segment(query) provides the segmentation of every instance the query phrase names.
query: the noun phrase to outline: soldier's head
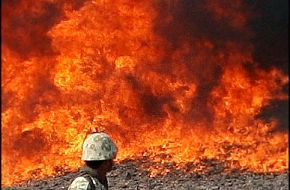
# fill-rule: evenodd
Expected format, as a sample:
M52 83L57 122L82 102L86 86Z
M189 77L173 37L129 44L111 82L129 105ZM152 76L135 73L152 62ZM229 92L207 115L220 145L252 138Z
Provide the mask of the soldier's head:
M84 160L87 166L88 166L94 169L98 169L100 168L103 170L110 171L112 168L113 164L113 160L116 156L117 152L117 146L109 136L108 134L102 132L100 133L94 133L89 135L85 140L83 144L82 156L82 160Z

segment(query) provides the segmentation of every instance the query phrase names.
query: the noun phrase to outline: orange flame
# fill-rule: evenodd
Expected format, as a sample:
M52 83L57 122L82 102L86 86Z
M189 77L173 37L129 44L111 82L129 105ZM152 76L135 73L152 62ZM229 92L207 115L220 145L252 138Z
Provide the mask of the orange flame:
M2 185L8 185L32 178L39 178L77 169L81 164L80 158L82 142L88 132L105 130L112 136L119 147L118 161L130 158L135 159L145 156L158 163L175 163L176 168L182 169L188 163L198 163L205 159L216 159L227 163L230 169L245 169L255 172L280 172L288 169L288 133L278 130L278 120L273 117L267 122L256 116L274 100L288 100L288 95L283 92L283 86L288 85L288 77L280 70L274 67L266 70L259 68L253 59L253 45L246 40L251 33L247 27L250 15L242 1L235 0L231 6L226 6L224 1L206 1L189 8L194 13L207 14L216 24L225 25L233 33L244 34L241 41L230 38L220 39L205 33L198 19L189 25L173 21L182 14L180 1L154 1L142 0L133 2L129 0L105 0L79 1L74 5L64 1L44 0L36 2L22 1L17 5L10 3L5 4L7 18L3 18L2 71ZM171 171L150 167L151 176ZM18 27L15 34L11 33L12 28L22 24L32 30L25 34L25 28ZM21 14L41 25L29 24L31 20L21 20ZM53 20L42 29L41 22L49 18ZM50 15L59 14L52 19ZM162 5L169 6L163 10Z

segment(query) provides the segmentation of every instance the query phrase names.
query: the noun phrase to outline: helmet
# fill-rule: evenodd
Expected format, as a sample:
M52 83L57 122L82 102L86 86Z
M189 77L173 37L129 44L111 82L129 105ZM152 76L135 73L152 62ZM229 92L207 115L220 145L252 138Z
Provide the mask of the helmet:
M103 133L94 133L88 136L85 140L83 144L82 156L82 160L89 161L93 161L108 160L113 159L116 157L117 151L117 146L107 134L102 132Z

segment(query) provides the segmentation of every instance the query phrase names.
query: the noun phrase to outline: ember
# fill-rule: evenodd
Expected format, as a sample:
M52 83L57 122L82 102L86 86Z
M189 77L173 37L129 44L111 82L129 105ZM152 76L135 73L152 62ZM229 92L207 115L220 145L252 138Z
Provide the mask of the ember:
M275 101L288 102L288 95L285 89L289 82L288 74L274 65L265 67L254 59L254 46L251 41L253 34L249 25L253 16L248 5L242 0L225 1L151 0L81 0L75 1L51 0L31 1L3 1L2 38L2 185L15 184L33 178L41 178L58 174L62 171L75 170L81 165L80 156L82 141L88 132L104 130L114 138L120 149L117 160L148 158L153 162L161 163L156 167L145 167L153 176L170 172L166 164L173 163L174 168L188 172L200 171L200 167L188 169L188 163L199 165L202 161L213 159L223 163L228 170L238 169L256 172L285 172L288 168L288 132L281 129L288 127L276 117L259 117L264 109Z

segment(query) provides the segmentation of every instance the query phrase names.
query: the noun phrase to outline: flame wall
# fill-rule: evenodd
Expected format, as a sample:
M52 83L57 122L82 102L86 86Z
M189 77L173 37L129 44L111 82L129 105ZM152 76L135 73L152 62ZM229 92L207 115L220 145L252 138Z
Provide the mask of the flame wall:
M279 129L287 127L280 119L271 115L267 117L263 115L265 108L271 106L276 101L288 102L288 96L284 88L288 83L288 77L284 71L274 65L265 66L255 59L255 46L252 41L254 34L250 26L252 19L256 17L253 7L242 0L225 1L153 0L122 0L68 1L62 0L14 1L3 1L2 28L2 185L7 185L29 179L52 175L68 170L75 170L81 165L80 158L81 145L86 134L92 131L105 130L114 138L120 149L117 160L129 158L137 159L145 155L158 162L175 162L180 168L187 162L197 163L203 158L220 160L228 163L230 168L245 169L256 172L280 172L288 169L288 132ZM161 154L169 155L162 158L157 156Z

